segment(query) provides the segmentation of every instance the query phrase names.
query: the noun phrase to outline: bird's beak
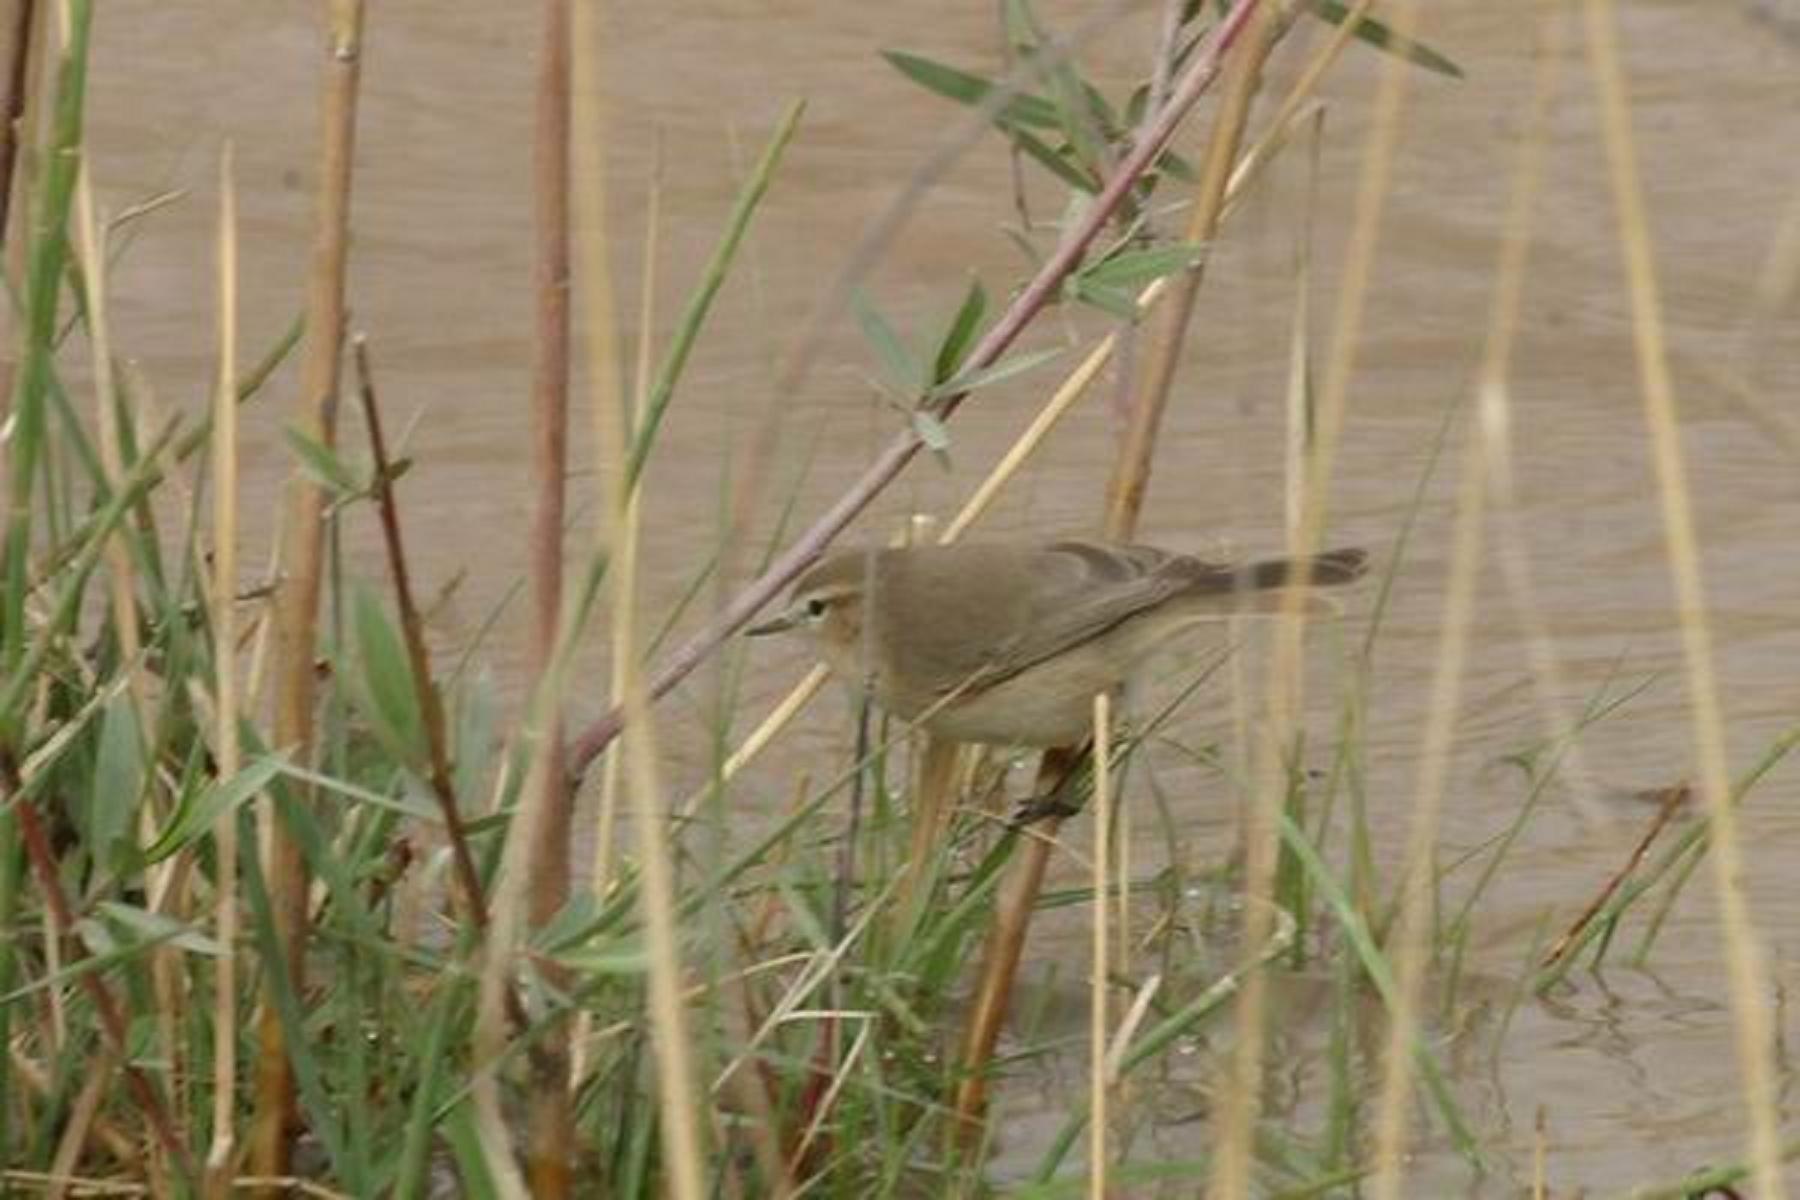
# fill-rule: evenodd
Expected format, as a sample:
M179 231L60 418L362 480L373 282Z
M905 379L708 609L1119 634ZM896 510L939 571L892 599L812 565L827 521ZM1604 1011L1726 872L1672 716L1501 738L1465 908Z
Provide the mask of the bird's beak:
M768 620L749 627L745 631L746 636L757 637L785 632L793 628L797 623L797 617L790 610Z

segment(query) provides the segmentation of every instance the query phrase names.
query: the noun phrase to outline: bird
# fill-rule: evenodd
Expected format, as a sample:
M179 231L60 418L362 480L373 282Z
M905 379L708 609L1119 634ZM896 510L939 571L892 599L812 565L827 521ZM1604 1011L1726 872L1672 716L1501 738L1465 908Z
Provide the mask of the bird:
M1243 613L1283 612L1291 589L1305 584L1297 609L1308 616L1336 608L1310 589L1351 583L1365 573L1368 556L1362 549L1338 549L1307 558L1226 563L1149 546L1090 540L1000 542L841 550L822 558L796 581L784 611L746 631L754 637L796 630L810 634L833 673L855 684L868 680L876 703L887 712L948 740L1023 747L1076 746L1091 732L1094 695L1120 687L1169 638L1186 628Z

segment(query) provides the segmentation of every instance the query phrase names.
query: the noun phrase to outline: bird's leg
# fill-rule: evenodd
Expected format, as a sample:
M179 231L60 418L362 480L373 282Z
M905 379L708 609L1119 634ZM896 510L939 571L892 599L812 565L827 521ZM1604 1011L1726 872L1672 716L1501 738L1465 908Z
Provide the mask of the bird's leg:
M1009 828L1018 829L1051 817L1063 819L1076 815L1083 809L1087 792L1092 791L1094 739L1090 736L1082 742L1069 759L1067 767L1050 787L1020 802L1009 821ZM1127 719L1115 721L1113 741L1113 759L1121 761L1134 747L1137 732Z
M1045 790L1026 798L1015 808L1008 827L1018 829L1049 818L1065 819L1079 813L1084 805L1083 789L1092 782L1093 739L1089 737L1079 747L1060 776Z

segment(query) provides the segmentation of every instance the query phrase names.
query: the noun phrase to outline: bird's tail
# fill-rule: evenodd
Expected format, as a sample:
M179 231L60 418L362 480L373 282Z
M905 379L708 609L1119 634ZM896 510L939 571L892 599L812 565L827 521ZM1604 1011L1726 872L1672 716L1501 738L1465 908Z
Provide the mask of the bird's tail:
M1271 590L1303 585L1318 587L1347 584L1360 578L1367 571L1368 553L1360 548L1343 548L1302 559L1275 559L1254 563L1242 569L1239 589L1247 591Z

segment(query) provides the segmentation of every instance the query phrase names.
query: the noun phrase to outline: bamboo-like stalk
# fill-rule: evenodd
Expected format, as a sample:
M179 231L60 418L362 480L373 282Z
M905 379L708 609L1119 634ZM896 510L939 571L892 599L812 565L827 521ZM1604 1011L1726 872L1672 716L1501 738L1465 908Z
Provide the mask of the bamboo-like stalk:
M334 444L343 333L355 123L362 51L363 5L360 0L332 0L327 16L317 209L309 273L305 352L294 426L303 435L326 446ZM324 490L298 469L288 483L283 567L274 602L275 667L272 742L305 759L314 741L315 647L323 558ZM258 1057L250 1157L253 1173L270 1178L289 1175L293 1139L298 1126L293 1071L271 974L258 1018ZM276 933L289 980L298 993L304 976L308 874L299 843L282 830L270 802L260 808L263 851Z
M1156 437L1180 361L1193 306L1206 265L1206 257L1174 277L1168 298L1159 306L1127 426L1107 489L1104 524L1108 537L1124 539L1136 528L1149 478ZM1229 56L1220 106L1202 170L1200 186L1184 237L1188 243L1206 248L1216 237L1248 115L1272 41L1272 20L1263 4L1255 4L1245 33Z
M1383 1200L1396 1200L1402 1194L1411 1083L1422 983L1428 960L1436 844L1475 605L1475 590L1482 561L1482 536L1492 482L1493 440L1500 431L1493 421L1479 418L1465 432L1441 625L1400 884L1399 922L1395 935L1395 985L1375 1117L1374 1195ZM1485 419L1486 398L1507 390L1520 310L1560 44L1553 37L1538 60L1532 104L1520 144L1510 202L1498 255L1495 290L1481 364L1476 377L1476 412ZM1561 13L1546 13L1554 32Z
M1090 1040L1089 1193L1092 1200L1107 1200L1106 1165L1107 1096L1110 1082L1105 1066L1108 1056L1107 991L1109 974L1108 915L1109 869L1111 865L1112 790L1111 695L1102 692L1093 698L1094 755L1093 812L1094 839L1093 864L1093 910L1090 971Z
M0 9L0 27L5 29L7 36L4 53L5 70L0 93L0 245L4 245L8 232L14 177L28 91L28 81L36 7L35 0L8 0Z
M213 558L212 619L217 719L214 750L220 779L232 779L240 768L236 603L237 563L238 442L235 386L237 351L237 219L232 144L227 141L220 158L217 280L218 316L217 357L213 414ZM205 1164L204 1188L209 1200L220 1200L228 1194L235 1150L237 1036L238 820L235 811L227 811L215 821L215 923L219 953L215 963L212 1137Z
M77 175L71 218L75 230L74 247L82 272L93 365L94 417L102 473L109 489L116 489L124 470L120 413L111 340L108 283L109 240L96 213L90 167L84 158ZM139 748L145 746L153 724L136 592L136 572L128 533L123 525L105 540L109 610L127 683L130 710ZM177 1025L186 1003L187 982L178 949L164 944L149 951L157 1045L174 1092L172 1102L179 1108L186 1108L187 1056ZM151 909L180 918L190 860L180 857L152 864L145 871ZM146 787L138 812L138 833L144 845L155 837L160 814L155 787ZM67 5L57 10L65 45L69 34Z
M662 157L659 141L648 187L643 244L644 268L639 291L638 330L630 427L634 435L641 430L649 408L656 291L656 266L660 252ZM622 763L619 754L612 754L604 762L598 814L592 886L597 898L603 898L611 886ZM621 545L615 548L608 569L622 574L619 587L635 595L641 522L641 475L627 480ZM612 629L612 666L608 700L614 706L623 702L625 655L637 642L629 611L614 614Z
M1764 994L1768 985L1765 955L1744 892L1744 866L1732 796L1721 702L1697 541L1648 225L1613 5L1607 0L1583 0L1588 56L1598 98L1631 304L1633 336L1646 422L1651 439L1668 563L1676 598L1699 779L1711 830L1711 859L1721 923L1748 1136L1753 1195L1771 1200L1786 1196L1776 1104L1773 1027Z
M1009 879L999 895L983 958L982 975L962 1041L962 1078L956 1094L956 1114L965 1139L978 1129L986 1106L988 1069L1010 1002L1012 986L1061 820L1053 816L1038 823L1039 836L1023 842L1009 868ZM1200 276L1197 268L1172 284L1172 302L1161 307L1157 337L1105 497L1105 534L1114 540L1128 540L1134 531L1148 483L1155 434L1171 383ZM1230 47L1229 94L1216 121L1188 240L1204 245L1215 237L1250 102L1270 43L1268 15L1257 0L1241 0L1226 19L1244 32ZM1046 753L1036 774L1039 792L1058 785L1079 756L1068 750Z
M536 246L534 289L536 311L532 401L532 467L536 493L530 535L530 573L533 604L532 674L541 682L557 649L564 583L563 532L566 508L570 338L569 145L570 99L569 0L544 0L534 139L534 183ZM570 1195L573 1133L566 1021L556 1021L533 1038L529 1053L532 1080L528 1095L526 1174L534 1196L554 1199ZM548 924L568 901L574 788L564 772L550 769L538 775L542 794L525 801L542 806L526 856L531 925ZM542 713L541 752L561 762L563 737L560 707L553 703ZM543 964L555 979L562 977L553 964Z
M1300 515L1291 533L1289 553L1301 558L1317 551L1323 534L1328 486L1343 423L1375 251L1410 68L1399 55L1389 55L1384 63L1353 210L1344 268L1334 312L1333 337L1315 413L1314 435L1300 498ZM1299 679L1303 645L1303 588L1286 595L1275 634L1264 700L1265 714L1256 741L1250 802L1246 807L1246 846L1244 954L1254 956L1271 928L1277 813L1286 788L1286 760L1299 703ZM1260 1106L1266 987L1259 971L1248 974L1236 1006L1237 1040L1225 1093L1229 1096L1216 1140L1209 1194L1243 1195L1250 1187L1252 1143ZM1404 0L1393 21L1397 33L1409 31L1417 0Z
M1241 0L1195 50L1167 105L1070 232L970 353L964 364L969 371L992 365L1051 300L1139 179L1155 160L1182 119L1215 78L1222 53L1236 40L1248 15L1251 0ZM819 556L827 546L911 461L923 444L911 425L894 438L854 484L757 578L723 606L713 621L674 651L646 685L652 702L674 688ZM568 767L578 777L623 729L623 710L616 706L587 726L570 745ZM934 411L939 418L951 415L967 397L951 395Z
M632 795L642 882L640 896L648 959L649 1018L654 1049L666 1190L673 1200L699 1200L705 1192L702 1136L695 1067L683 997L673 874L649 693L638 670L638 647L628 642L621 647L623 704L631 730L622 747ZM592 386L605 547L618 548L626 544L626 509L631 468L613 348L614 307L610 289L605 234L605 174L601 156L603 128L596 47L597 28L591 6L581 5L574 16L574 103L578 135L581 262ZM633 608L637 598L625 588L623 572L610 575L615 615Z

